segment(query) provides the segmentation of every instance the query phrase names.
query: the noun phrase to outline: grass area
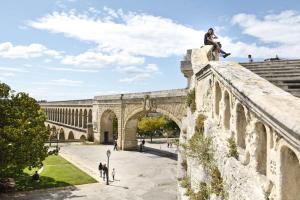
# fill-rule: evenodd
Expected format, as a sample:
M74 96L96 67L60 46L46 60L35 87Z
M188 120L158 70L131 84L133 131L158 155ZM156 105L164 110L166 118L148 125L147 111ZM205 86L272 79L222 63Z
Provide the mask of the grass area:
M31 175L38 169L25 169L23 174L15 178L17 190L21 191L38 189L67 186L85 184L90 183L94 183L97 181L91 177L87 174L79 169L77 167L70 163L60 156L50 155L52 156L47 157L43 163L44 169L40 175L40 182L37 183L32 180Z

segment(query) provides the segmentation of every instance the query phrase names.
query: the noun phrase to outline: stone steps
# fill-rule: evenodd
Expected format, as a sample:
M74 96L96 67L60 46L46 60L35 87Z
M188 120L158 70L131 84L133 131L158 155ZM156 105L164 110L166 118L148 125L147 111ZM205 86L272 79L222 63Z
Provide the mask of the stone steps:
M295 96L300 97L300 61L299 59L297 60L291 60L269 61L262 62L244 63L239 63L243 66L253 72L272 83L273 84L290 93Z

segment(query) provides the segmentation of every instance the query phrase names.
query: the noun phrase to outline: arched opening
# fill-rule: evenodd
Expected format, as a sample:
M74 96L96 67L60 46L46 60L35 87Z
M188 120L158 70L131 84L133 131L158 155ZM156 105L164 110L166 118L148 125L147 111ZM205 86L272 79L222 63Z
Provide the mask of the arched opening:
M86 140L86 136L85 135L81 135L80 138L81 141L85 141Z
M74 140L74 135L72 131L70 131L68 135L68 140Z
M256 154L257 167L257 171L261 174L266 175L267 161L267 135L265 126L261 123L259 122L255 124L255 132L257 135L257 142L258 142Z
M62 109L59 109L59 122L62 123L63 116L63 112Z
M67 117L66 124L68 124L69 126L70 122L70 109L67 109Z
M180 127L178 124L179 121L170 114L162 110L157 110L158 112L145 113L144 111L136 112L125 122L124 134L123 143L123 150L137 150L137 136L144 138L160 137L165 138L166 142L167 140L171 143L173 143L174 139L169 139L171 136L172 138L177 137L178 139L180 132Z
M221 90L220 86L218 82L216 82L215 87L215 111L216 117L218 117L220 112L220 103L222 96Z
M294 152L289 148L285 146L281 148L280 156L281 164L281 191L282 195L281 199L284 200L299 200L300 177L300 167L299 160Z
M118 135L118 120L115 113L111 110L107 110L102 114L100 124L101 131L100 138L100 142L106 144L113 143L113 141L117 139Z
M57 138L56 133L57 135L56 128L55 126L52 126L50 136L50 140L52 140Z
M75 126L78 127L78 118L79 118L78 114L78 110L76 108L75 115Z
M90 109L88 113L88 124L87 137L88 141L94 141L94 135L92 121L92 109Z
M224 125L225 129L229 130L230 128L230 122L231 114L230 103L229 94L226 90L225 92L224 99L225 108L224 115Z
M92 110L90 108L88 115L88 123L92 123Z
M237 142L238 146L244 149L246 148L246 144L245 140L246 136L246 125L247 127L246 117L245 113L244 108L239 102L236 109L236 122L237 138Z
M87 111L85 108L83 115L83 128L87 128Z
M71 125L74 126L74 123L75 119L74 121L75 116L74 109L72 109L71 121Z
M82 127L82 109L80 109L79 114L79 127Z
M64 124L67 124L68 114L68 109L65 109L64 122Z
M59 140L65 140L64 128L63 130L61 127L59 134Z

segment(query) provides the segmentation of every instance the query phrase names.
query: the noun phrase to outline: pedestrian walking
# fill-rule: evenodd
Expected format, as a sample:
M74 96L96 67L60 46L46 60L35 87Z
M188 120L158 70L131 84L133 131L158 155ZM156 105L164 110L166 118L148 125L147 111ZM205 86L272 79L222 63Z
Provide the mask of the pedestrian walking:
M113 168L112 173L113 182L115 179L115 168Z
M103 167L102 163L100 162L99 166L98 167L100 173L100 177L102 177Z
M117 146L117 140L114 140L114 149L112 149L118 151Z
M102 169L103 171L103 181L105 181L105 177L107 176L106 172L107 166L106 168L106 164L104 164Z

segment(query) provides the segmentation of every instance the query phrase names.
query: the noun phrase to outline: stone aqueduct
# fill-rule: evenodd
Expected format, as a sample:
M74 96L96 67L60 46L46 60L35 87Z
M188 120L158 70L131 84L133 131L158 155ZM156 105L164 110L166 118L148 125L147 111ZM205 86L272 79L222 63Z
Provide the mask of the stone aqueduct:
M181 69L188 82L188 89L172 90L167 91L101 96L97 96L93 99L87 100L52 102L40 103L48 117L46 125L53 126L60 130L63 139L83 139L92 134L96 141L102 143L107 139L104 133L109 133L108 140L112 141L112 115L116 115L118 122L118 146L124 150L135 149L137 145L136 132L138 118L148 112L159 112L166 115L175 121L181 129L180 142L185 144L195 133L195 122L199 114L206 115L205 128L205 134L213 136L215 152L215 158L224 181L228 189L229 199L251 199L255 200L268 198L274 200L299 200L300 174L300 99L286 92L238 64L233 62L227 62L211 61L214 57L211 52L211 47L206 46L200 49L189 50L181 64ZM192 159L186 156L184 150L181 148L178 159L179 178L188 175L192 181L192 188L200 182L206 182L207 176ZM196 112L191 112L185 105L187 90L195 89L196 97ZM227 156L228 149L227 140L230 136L234 138L238 147L239 159L231 158ZM185 199L184 189L179 186L179 199ZM187 160L187 170L182 168L181 162Z
M60 140L76 139L86 140L84 139L93 138L95 142L104 143L112 143L115 135L120 149L127 150L137 149L137 142L136 135L138 118L149 112L158 112L167 116L177 123L178 126L181 127L181 121L185 113L185 107L186 89L177 89L175 90L170 90L154 92L136 93L115 95L97 96L93 99L64 101L46 102L40 104L47 116L46 126L53 128L57 131ZM113 119L115 116L117 120L118 128L117 133L113 133Z

